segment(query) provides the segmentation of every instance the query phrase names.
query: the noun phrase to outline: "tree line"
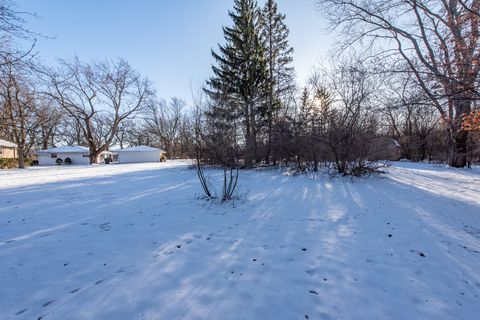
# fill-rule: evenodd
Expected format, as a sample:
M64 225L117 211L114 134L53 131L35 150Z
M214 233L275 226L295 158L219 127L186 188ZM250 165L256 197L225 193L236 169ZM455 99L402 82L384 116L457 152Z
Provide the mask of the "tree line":
M416 161L440 161L459 168L480 161L478 108L480 60L479 11L480 1L402 0L394 3L384 0L354 0L350 1L318 0L317 10L325 15L342 40L333 55L311 71L311 77L303 84L297 83L293 66L294 50L290 44L287 20L275 0L267 0L262 7L254 0L234 0L229 15L232 24L223 27L224 41L212 50L212 73L189 106L182 98L160 99L151 82L122 59L86 62L77 57L62 59L54 68L39 64L35 51L35 38L41 36L25 28L24 16L10 1L0 0L0 9L4 18L0 25L0 137L14 142L19 146L20 164L36 150L61 145L83 145L89 147L92 164L99 153L114 146L124 147L144 144L165 148L170 158L195 158L198 165L218 165L225 169L225 196L231 195L237 180L238 169L269 165L291 165L298 172L328 168L340 174L359 175L374 171L379 166L374 155L378 139L395 139L401 145L401 157ZM32 43L26 50L15 44L19 39Z
M216 63L212 67L212 77L207 80L204 90L207 96L199 125L196 144L198 161L219 164L227 168L286 163L295 163L298 170L318 170L320 166L326 166L341 174L358 175L374 171L378 165L376 153L379 147L378 139L395 139L401 145L401 157L416 161L433 161L444 162L456 167L463 167L479 161L478 111L480 58L479 35L479 1L435 1L405 0L394 2L378 0L337 1L333 0L318 1L318 9L338 32L341 40L332 57L312 71L312 76L302 87L294 82L293 50L288 43L288 29L285 15L279 12L277 2L268 0L261 9L255 0L235 0L233 8L229 13L233 25L223 28L225 41L211 52Z

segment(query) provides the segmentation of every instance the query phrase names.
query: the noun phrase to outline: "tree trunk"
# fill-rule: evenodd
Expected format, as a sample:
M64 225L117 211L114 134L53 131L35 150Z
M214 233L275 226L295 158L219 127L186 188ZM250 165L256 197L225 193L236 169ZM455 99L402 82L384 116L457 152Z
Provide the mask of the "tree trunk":
M97 162L97 158L98 154L97 150L95 146L90 146L89 149L89 160L90 164L96 164Z
M467 166L467 143L468 135L467 131L461 130L461 131L453 135L450 140L449 151L449 165L453 167L459 168Z
M463 122L464 116L470 113L471 107L471 100L465 97L460 97L454 100L455 113L455 117L452 124L450 129L449 150L449 165L453 167L459 168L467 166L467 150L468 132L463 129Z
M24 151L22 147L19 147L18 152L18 168L20 169L24 169L25 167Z
M251 120L250 115L250 106L248 102L246 102L245 105L245 138L246 142L245 159L245 164L244 164L246 168L251 168L252 164L252 155L253 151L252 138L251 125L252 125L250 121Z

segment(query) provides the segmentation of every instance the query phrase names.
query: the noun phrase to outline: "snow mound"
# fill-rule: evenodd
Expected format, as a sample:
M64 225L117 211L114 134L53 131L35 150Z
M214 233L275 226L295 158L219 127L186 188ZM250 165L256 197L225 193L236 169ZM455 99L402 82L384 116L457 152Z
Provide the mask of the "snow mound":
M81 146L66 146L62 147L59 147L42 150L37 151L37 153L41 154L44 153L82 153L89 152L89 149L85 147Z
M17 145L14 143L1 139L0 140L0 146L2 147L17 148Z
M137 146L123 149L119 149L113 150L116 152L149 152L156 151L165 152L161 149L141 145L143 146Z

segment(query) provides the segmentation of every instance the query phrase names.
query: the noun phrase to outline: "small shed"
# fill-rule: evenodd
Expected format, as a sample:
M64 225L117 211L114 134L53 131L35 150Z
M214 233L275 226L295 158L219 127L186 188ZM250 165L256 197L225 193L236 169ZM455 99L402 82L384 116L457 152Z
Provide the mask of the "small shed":
M18 153L17 149L18 147L15 143L0 139L0 158L14 159L18 158Z
M89 149L85 147L79 146L66 146L64 147L60 147L37 151L38 161L38 166L51 166L58 165L61 159L61 163L76 165L86 165L90 164L89 153Z
M372 140L370 144L370 148L369 157L370 160L380 160L399 161L401 158L401 145L395 139L387 138L377 138Z
M165 153L163 150L156 148L145 146L135 146L137 147L132 147L124 149L118 149L114 152L118 154L118 163L122 164L131 163L139 163L158 162L162 161L161 155Z

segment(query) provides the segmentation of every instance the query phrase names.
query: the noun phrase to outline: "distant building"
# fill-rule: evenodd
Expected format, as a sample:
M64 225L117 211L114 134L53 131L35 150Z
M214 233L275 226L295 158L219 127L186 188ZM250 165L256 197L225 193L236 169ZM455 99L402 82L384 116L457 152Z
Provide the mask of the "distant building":
M89 155L89 149L85 147L79 146L67 146L65 147L60 147L37 151L38 161L38 166L51 166L58 165L57 161L61 161L61 163L76 165L86 165L90 164Z
M113 151L118 154L118 163L122 164L131 163L137 163L160 162L166 160L166 154L163 150L146 146L138 146L124 149L117 149Z
M0 139L0 158L3 158L14 159L18 158L18 146L14 143L4 140Z
M376 138L370 143L369 158L371 160L380 160L399 161L401 158L401 145L395 139L385 138Z

